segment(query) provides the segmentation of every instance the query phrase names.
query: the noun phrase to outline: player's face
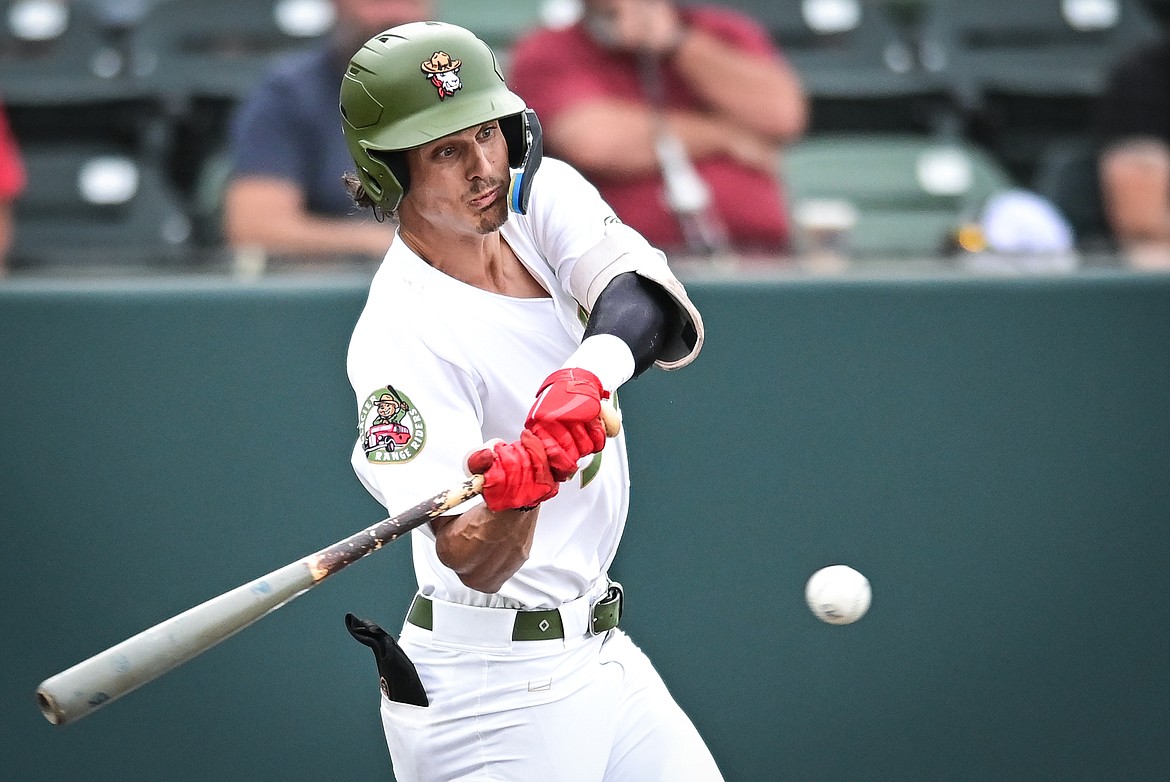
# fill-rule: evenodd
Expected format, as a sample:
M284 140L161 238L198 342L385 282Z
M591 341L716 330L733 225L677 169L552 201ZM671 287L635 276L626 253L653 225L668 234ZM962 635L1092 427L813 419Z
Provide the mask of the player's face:
M496 120L446 136L419 148L408 150L406 156L410 174L410 187L400 207L400 220L413 223L415 217L439 230L486 235L499 229L508 219L508 191L510 179L507 145Z

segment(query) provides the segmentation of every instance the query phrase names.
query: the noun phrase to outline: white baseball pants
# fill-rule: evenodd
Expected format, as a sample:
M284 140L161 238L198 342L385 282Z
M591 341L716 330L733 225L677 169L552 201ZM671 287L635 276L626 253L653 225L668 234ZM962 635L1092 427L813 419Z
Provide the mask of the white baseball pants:
M414 662L431 701L426 708L381 699L381 716L397 782L675 782L721 782L722 776L697 730L673 699L646 655L619 628L597 637L583 636L572 640L513 642L510 649L484 650L482 646L436 637L432 632L406 624L399 643Z

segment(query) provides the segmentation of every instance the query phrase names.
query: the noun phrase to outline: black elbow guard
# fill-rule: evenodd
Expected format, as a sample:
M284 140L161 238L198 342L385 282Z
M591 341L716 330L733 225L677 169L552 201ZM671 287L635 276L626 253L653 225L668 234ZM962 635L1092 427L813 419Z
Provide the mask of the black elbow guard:
M618 337L629 346L635 361L634 377L638 376L660 358L665 346L682 332L683 320L673 299L660 285L633 272L626 272L615 277L605 288L596 300L585 331L585 338L598 334L608 334Z

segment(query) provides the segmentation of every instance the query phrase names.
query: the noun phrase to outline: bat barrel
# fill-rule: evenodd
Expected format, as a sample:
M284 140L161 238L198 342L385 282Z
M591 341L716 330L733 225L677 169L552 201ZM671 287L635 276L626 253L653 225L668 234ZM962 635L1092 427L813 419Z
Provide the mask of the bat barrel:
M142 632L47 679L36 690L36 700L41 712L51 724L60 725L75 721L164 674L212 647L298 596L312 586L314 580L305 561L297 561L205 602Z

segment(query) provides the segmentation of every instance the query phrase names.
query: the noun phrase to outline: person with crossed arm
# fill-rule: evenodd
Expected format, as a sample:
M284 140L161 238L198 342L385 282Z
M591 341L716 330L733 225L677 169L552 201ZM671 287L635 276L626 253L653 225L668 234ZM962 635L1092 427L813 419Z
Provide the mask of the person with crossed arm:
M544 122L548 149L579 169L596 186L621 219L665 251L688 249L685 216L672 207L668 172L678 155L662 141L678 142L709 193L711 219L733 249L769 254L788 249L790 240L787 205L778 175L780 151L803 134L808 122L808 101L798 78L761 26L742 14L715 6L677 7L672 0L583 0L583 19L565 29L536 31L516 43L507 74L512 87L536 110Z

